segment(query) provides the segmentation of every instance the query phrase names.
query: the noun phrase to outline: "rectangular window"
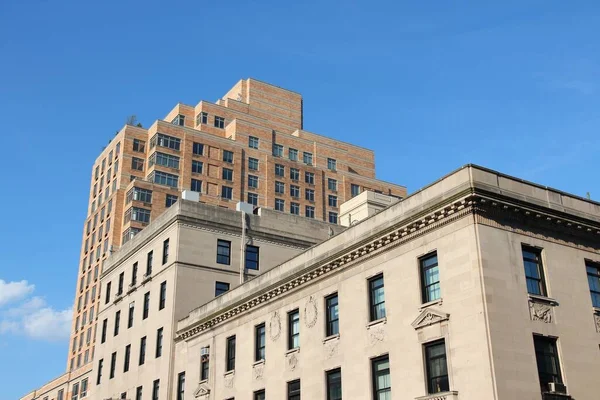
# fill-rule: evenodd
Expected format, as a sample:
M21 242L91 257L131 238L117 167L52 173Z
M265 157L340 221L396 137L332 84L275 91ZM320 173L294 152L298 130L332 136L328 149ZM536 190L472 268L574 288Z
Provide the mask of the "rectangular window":
M351 197L355 197L359 195L360 193L360 186L355 184L351 184Z
M326 336L331 336L339 334L339 319L338 298L338 294L336 293L325 298L326 312Z
M250 175L248 175L248 187L251 188L257 189L258 187L258 183L259 179L258 176Z
M153 148L157 146L168 148L178 151L180 150L180 146L181 140L178 138L158 133L151 138L150 143L150 147Z
M222 168L222 179L229 181L233 181L233 170L231 169L226 168Z
M117 336L119 333L120 321L120 317L121 311L119 310L120 311L116 311L115 315L114 332L113 336Z
M276 181L275 184L275 193L278 194L284 194L285 192L285 184L282 182Z
M436 342L425 344L425 351L427 379L428 394L432 394L449 391L449 380L448 375L445 343L444 339Z
M223 151L223 160L224 162L233 163L234 157L234 153L230 151L224 150Z
M288 154L289 158L289 160L294 161L298 161L298 151L297 149L289 148Z
M327 396L327 400L342 400L342 385L341 370L342 369L339 368L326 372Z
M169 207L176 203L178 199L178 196L167 194L166 197L165 206L168 207Z
M133 142L133 151L138 152L145 152L145 141L140 140L138 139L134 139Z
M144 160L140 158L132 157L132 161L131 168L133 170L143 171L144 169Z
M250 157L248 160L248 166L249 170L258 170L259 168L259 160L255 158Z
M163 252L162 263L163 265L167 263L168 262L169 252L169 239L167 239L163 241Z
M441 293L438 262L437 253L433 253L419 259L421 280L422 302L426 303L437 300L441 298Z
M336 224L338 223L338 214L335 212L331 212L331 211L328 213L329 223Z
M142 400L143 388L142 386L138 386L136 389L136 399L134 400Z
M146 336L145 336L141 338L140 343L139 362L139 364L140 366L144 364L145 362L146 344L147 340Z
M177 395L177 400L184 400L185 396L185 372L181 372L178 374Z
M232 187L222 186L222 191L221 196L223 199L227 199L231 200L232 198Z
M215 281L215 297L220 295L228 291L229 291L230 285L230 284L225 282L221 282L217 281L216 283Z
M333 171L335 171L337 168L337 162L335 159L329 158L327 160L327 168Z
M131 221L135 221L140 222L147 225L150 221L151 215L151 210L146 209L137 207L131 207L124 213L124 219L125 223Z
M117 352L113 352L111 356L111 361L110 370L109 379L113 379L115 375L116 361L117 356Z
M370 320L373 321L386 317L385 303L384 290L384 278L382 273L368 280L370 296L369 295L370 309Z
M223 129L225 124L225 119L224 117L216 116L214 118L214 125L215 127Z
M593 307L600 308L600 264L587 260L586 261L586 268L588 281L592 302Z
M119 273L118 286L117 296L119 296L123 293L124 289L124 272Z
M160 380L158 379L153 381L152 400L159 400L159 390Z
M528 293L536 295L545 296L547 295L545 286L543 266L542 264L541 249L523 245L522 248L522 253L525 271L526 281Z
M132 327L133 326L134 318L134 302L131 302L129 305L128 318L128 329Z
M162 327L157 330L156 342L155 357L157 358L161 357L162 353L163 337L163 329Z
M248 193L247 197L248 203L254 205L254 206L258 206L258 195L255 193Z
M373 400L391 400L391 384L390 375L389 358L386 354L386 356L379 357L372 360L372 376L373 396Z
M309 172L305 172L305 182L309 184L314 185L314 173Z
M152 203L152 190L150 190L134 187L129 190L126 196L126 205L132 201L140 201L146 203Z
M301 204L297 203L291 202L290 205L290 213L295 215L299 215L300 205Z
M158 184L172 187L177 188L178 186L178 175L171 174L164 172L155 170L147 176L147 181L149 181Z
M273 144L273 156L278 157L283 157L283 152L284 150L283 145L277 144Z
M265 394L265 390L259 390L254 392L253 400L264 400L266 399Z
M201 112L197 115L196 120L196 125L205 124L209 123L208 122L208 113L206 112Z
M285 201L281 199L275 199L275 210L278 211L284 211L285 205Z
M102 324L101 337L101 343L104 343L106 339L106 335L107 329L108 319L104 319Z
M202 174L203 170L203 162L195 160L192 160L192 173L201 174Z
M251 136L249 136L249 147L251 148L258 149L259 147L259 138Z
M247 245L246 247L245 258L245 268L251 270L259 270L259 247L251 245Z
M170 122L174 125L180 126L184 126L185 124L185 116L183 115L178 115Z
M79 383L75 383L72 388L71 399L72 400L77 400L79 395Z
M123 373L128 372L129 368L130 361L131 345L129 344L125 347L124 366Z
M265 360L265 348L266 340L265 342L266 334L265 323L261 324L256 326L255 329L255 361Z
M300 193L300 186L290 185L290 193L291 197L298 198L300 197L299 193Z
M299 179L299 173L300 173L299 169L294 168L290 168L290 179L294 181L298 181Z
M285 175L285 168L283 165L279 164L275 164L275 175L280 177L284 177Z
M288 313L288 349L294 349L300 347L300 317L299 310L297 309Z
M62 388L60 391L59 389L57 396L57 400L64 400L64 391Z
M303 152L303 162L308 165L312 165L313 161L313 157L312 153L308 152Z
M235 369L236 344L236 339L235 335L228 338L227 337L226 346L226 352L227 356L226 361L226 372L231 371Z
M328 205L331 207L337 207L338 202L337 200L337 196L333 195L328 195Z
M106 304L108 304L110 302L111 282L108 282L106 286L105 303Z
M305 199L308 201L314 202L314 190L312 189L305 189Z
M193 142L193 155L203 155L204 151L204 144L201 143Z
M165 281L161 283L160 288L159 306L159 310L161 310L165 308L166 300L166 288L167 282Z
M534 335L534 343L537 365L539 379L542 392L545 392L549 391L549 383L563 384L557 347L556 339L553 338Z
M312 206L305 206L305 216L309 218L314 218L315 214L314 212L315 208Z
M231 249L231 242L229 241L218 239L217 242L217 258L216 262L219 264L230 265Z
M301 384L299 379L287 383L287 400L301 400Z
M202 192L202 182L201 180L193 179L193 178L191 179L190 190L192 191L200 193Z
M98 363L97 378L97 383L95 384L100 385L101 383L102 374L103 364L103 359L100 359Z
M133 265L132 269L131 282L130 286L135 286L137 282L137 276L138 264L136 261Z
M144 320L148 318L149 310L150 296L150 292L146 292L144 295L143 315L143 317L142 319Z

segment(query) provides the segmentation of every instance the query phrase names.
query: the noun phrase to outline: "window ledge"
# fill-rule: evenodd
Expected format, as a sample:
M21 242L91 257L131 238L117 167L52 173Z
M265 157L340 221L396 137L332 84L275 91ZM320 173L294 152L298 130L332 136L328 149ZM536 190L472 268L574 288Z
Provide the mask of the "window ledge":
M115 304L119 302L124 298L123 293L121 293L116 295L114 301L113 299L113 304Z
M128 288L127 294L129 294L133 292L134 290L135 292L136 286L137 285L132 285L130 284Z
M235 369L230 371L225 372L223 376L226 377L230 376L235 375Z
M327 337L323 339L323 342L324 344L331 341L338 340L340 339L340 333L333 335Z
M385 318L381 318L370 322L365 326L369 329L374 326L381 324L386 324L387 322L387 317L383 317Z
M537 302L547 303L553 306L557 306L559 305L558 301L552 298L545 296L530 294L528 294L529 298L530 301Z
M600 308L598 307L593 307L593 310L595 314L600 314Z
M265 359L261 359L261 360L256 361L252 364L253 366L254 368L254 366L263 365L265 364Z
M144 274L143 278L141 282L142 285L151 280L152 280L152 276L150 275Z
M437 305L442 305L443 303L443 298L441 298L425 303L423 303L419 308L419 310L422 310L429 307Z
M426 396L416 397L415 400L457 400L458 398L458 391L446 391L448 392L443 392L427 395Z
M294 353L299 353L300 351L300 347L296 347L298 348L291 349L286 351L286 356Z
M205 380L201 380L199 383L199 385L208 383L208 379L203 379Z

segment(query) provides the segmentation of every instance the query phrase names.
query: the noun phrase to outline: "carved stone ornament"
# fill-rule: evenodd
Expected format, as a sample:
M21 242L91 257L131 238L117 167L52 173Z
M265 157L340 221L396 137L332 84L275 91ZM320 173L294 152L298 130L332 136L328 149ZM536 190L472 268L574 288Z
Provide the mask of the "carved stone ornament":
M600 314L596 313L595 315L594 313L595 324L597 332L599 332L600 334Z
M369 328L369 338L371 345L374 345L381 342L385 341L386 334L385 330L384 325L380 325L375 327Z
M536 301L529 299L529 305L531 320L536 321L540 321L546 323L553 323L552 309L553 307L551 303Z
M316 325L318 314L318 310L317 306L316 301L313 296L309 296L311 297L308 299L304 309L304 318L306 327L311 328Z
M255 380L261 380L263 379L264 369L264 363L260 363L253 366L253 376Z
M449 320L449 314L433 309L422 309L418 317L413 321L412 325L415 330L431 325L445 321Z
M289 371L293 371L298 367L299 361L298 355L297 352L294 352L289 354L288 353L286 363Z
M235 374L233 373L229 373L231 374L227 374L224 378L224 386L227 388L233 388L235 383Z
M203 400L208 399L210 395L210 388L205 384L203 383L202 382L194 392L194 396L195 398L199 398Z
M269 328L270 336L273 341L278 341L276 340L280 337L282 328L281 327L281 323L280 316L278 311L275 311L272 315L269 324Z
M331 340L327 342L326 342L325 346L327 359L333 358L334 357L338 355L339 344L339 340Z

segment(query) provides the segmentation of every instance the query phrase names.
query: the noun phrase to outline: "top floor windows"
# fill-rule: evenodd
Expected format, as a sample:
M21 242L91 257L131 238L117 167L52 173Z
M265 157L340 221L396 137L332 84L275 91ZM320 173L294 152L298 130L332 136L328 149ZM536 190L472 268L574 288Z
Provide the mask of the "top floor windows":
M247 245L246 247L245 262L245 268L251 270L259 270L259 247L251 245Z
M299 310L297 309L288 313L288 349L294 349L300 347L300 317Z
M225 150L223 150L223 160L224 162L233 163L234 157L234 156L233 152Z
M178 138L159 133L157 133L151 138L150 143L150 147L153 148L157 146L169 148L178 151L180 150L181 140Z
M229 241L218 239L217 244L217 263L226 265L230 265L231 249L231 242Z
M171 122L173 125L184 126L185 124L185 116L180 114L176 116Z
M313 163L313 154L309 152L303 152L303 162L308 165L312 165Z
M381 274L369 279L368 283L369 287L370 320L373 321L384 318L386 315L385 305L384 286L384 279L383 274Z
M588 281L593 307L600 308L600 264L590 261L586 261L586 268Z
M329 158L327 160L327 168L333 171L335 171L337 168L337 162L335 159Z
M326 305L326 317L325 315L326 323L326 336L330 336L339 334L339 318L338 297L337 293L329 296L325 299Z
M225 122L225 117L215 116L214 121L214 126L218 128L224 128Z
M251 148L258 149L259 147L259 138L251 136L249 136L249 147Z
M283 157L283 149L284 151L283 145L277 144L273 144L273 156L279 157Z
M195 142L193 144L193 154L196 155L203 155L204 151L204 144Z
M231 371L235 369L236 344L236 339L235 335L228 338L227 337L226 350L227 357L226 360L226 371Z
M149 161L149 166L158 165L166 167L175 169L179 169L179 162L180 158L176 156L171 155L158 152L155 152L150 156Z
M126 196L126 202L127 204L133 201L140 201L146 203L152 203L152 192L151 190L134 187L129 190Z
M209 123L208 122L208 113L206 112L200 112L196 117L196 125L205 124Z
M547 295L544 276L541 253L541 249L523 245L522 250L523 261L525 270L526 281L528 293L535 295L545 296Z
M288 152L288 156L291 161L298 161L298 151L297 149L289 148Z
M427 303L441 298L439 271L437 253L434 253L423 257L419 260L421 281L422 297L422 302Z

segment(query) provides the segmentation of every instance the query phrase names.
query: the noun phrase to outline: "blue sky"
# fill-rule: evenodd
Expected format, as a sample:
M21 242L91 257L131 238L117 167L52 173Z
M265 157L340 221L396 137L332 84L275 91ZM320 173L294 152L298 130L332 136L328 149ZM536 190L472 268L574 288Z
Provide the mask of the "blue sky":
M87 203L90 168L97 154L132 113L146 126L165 115L178 102L196 104L200 99L216 101L240 78L254 77L304 94L305 129L375 149L378 178L406 185L411 193L465 163L473 162L552 187L599 200L600 118L600 4L596 1L585 2L543 1L362 2L202 1L54 1L0 1L0 119L2 123L6 179L1 187L0 277L0 400L12 400L64 371L66 364L68 326L75 287L81 234Z

